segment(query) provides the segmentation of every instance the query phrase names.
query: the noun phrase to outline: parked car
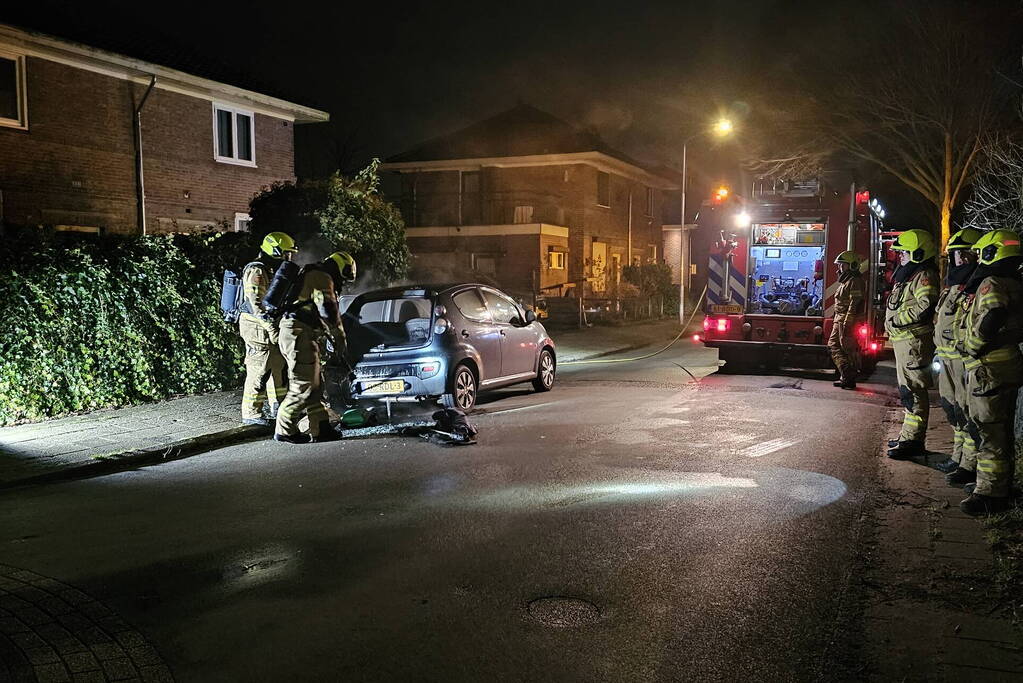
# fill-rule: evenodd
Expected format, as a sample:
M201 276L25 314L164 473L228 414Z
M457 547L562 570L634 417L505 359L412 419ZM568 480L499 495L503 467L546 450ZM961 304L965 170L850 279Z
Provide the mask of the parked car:
M491 286L471 283L391 288L364 293L352 299L343 317L355 378L351 386L351 398L358 400L438 401L446 406L469 411L475 404L480 391L531 381L536 391L547 392L553 387L556 371L556 346L533 311L525 310L506 294Z

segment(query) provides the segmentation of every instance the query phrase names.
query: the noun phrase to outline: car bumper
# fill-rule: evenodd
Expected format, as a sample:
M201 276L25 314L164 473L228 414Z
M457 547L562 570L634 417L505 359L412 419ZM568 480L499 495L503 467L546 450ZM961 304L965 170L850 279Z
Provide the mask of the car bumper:
M356 378L352 384L352 398L358 400L380 400L385 399L414 400L439 397L446 392L447 364L442 361L436 361L438 368L436 374L425 378L413 375L407 375L390 377L386 373L374 372L374 368L384 367L384 365L358 364L355 369Z

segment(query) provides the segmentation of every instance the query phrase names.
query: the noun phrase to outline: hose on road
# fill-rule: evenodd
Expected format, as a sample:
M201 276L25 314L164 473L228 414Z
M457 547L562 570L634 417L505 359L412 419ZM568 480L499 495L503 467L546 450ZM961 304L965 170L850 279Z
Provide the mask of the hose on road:
M694 307L693 311L677 336L663 348L651 353L636 357L617 359L597 359L568 361L559 363L559 366L577 365L586 364L604 364L633 362L647 359L658 355L669 349L680 339L684 336L695 315L700 311L700 307L706 294L707 286L705 285Z

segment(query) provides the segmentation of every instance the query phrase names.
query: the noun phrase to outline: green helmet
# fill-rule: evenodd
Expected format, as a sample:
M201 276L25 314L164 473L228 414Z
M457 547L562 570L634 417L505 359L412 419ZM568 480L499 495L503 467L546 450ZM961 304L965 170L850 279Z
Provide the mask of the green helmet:
M340 277L343 282L353 282L356 278L357 271L355 259L346 252L334 252L323 261L328 266L332 264L337 268Z
M859 271L861 259L857 253L853 251L848 250L839 253L834 262L836 264L840 264L844 263L849 265L851 270L855 271Z
M979 263L989 265L1010 257L1021 255L1020 242L1020 235L1010 230L1000 229L992 231L983 234L972 247L979 255Z
M983 233L977 229L968 227L955 232L950 238L946 246L946 251L950 252L954 250L965 249L971 249Z
M281 232L270 232L263 240L260 249L266 254L275 258L281 259L285 258L285 253L299 251L294 241L288 234Z
M929 232L919 229L913 229L901 233L890 249L897 251L905 251L909 253L909 261L915 263L920 263L934 257L937 251L934 239Z

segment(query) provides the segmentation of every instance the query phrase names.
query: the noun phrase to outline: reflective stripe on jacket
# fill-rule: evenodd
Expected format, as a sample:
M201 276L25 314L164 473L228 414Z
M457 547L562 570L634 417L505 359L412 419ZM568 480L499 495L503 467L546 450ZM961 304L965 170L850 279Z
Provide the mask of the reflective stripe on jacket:
M937 356L946 359L963 359L963 355L956 349L955 331L965 313L961 301L966 297L963 293L964 285L951 285L941 291L936 307L934 329L934 340Z
M966 364L967 370L983 365L992 370L992 377L998 380L998 384L1020 384L1023 380L1023 356L1018 345L1023 338L1023 285L1015 277L991 276L982 280L975 294L964 298L961 322L957 327L956 344L967 355ZM985 318L1000 309L999 315L1004 315L1004 322L996 331L984 324Z

